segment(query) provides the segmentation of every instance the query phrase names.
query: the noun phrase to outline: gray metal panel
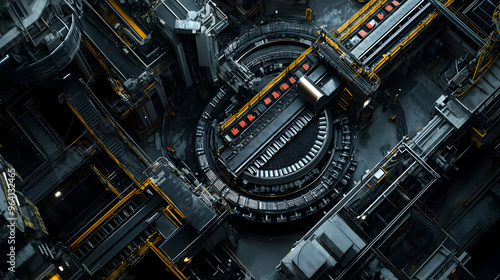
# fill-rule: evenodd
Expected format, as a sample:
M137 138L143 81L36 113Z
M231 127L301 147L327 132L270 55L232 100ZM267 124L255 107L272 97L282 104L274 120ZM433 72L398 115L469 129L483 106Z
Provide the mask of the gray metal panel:
M143 231L147 228L148 224L144 221L147 216L158 208L163 199L158 194L142 208L138 211L123 225L89 254L81 263L86 266L94 273L108 262Z
M215 213L199 198L191 192L183 182L171 172L165 168L158 175L153 177L153 180L160 188L172 201L182 213L198 231L201 231L210 221L216 217Z
M42 172L28 184L25 190L25 194L33 203L37 203L57 186L61 182L65 179L84 163L86 158L77 147L71 147L66 153Z
M272 137L282 130L291 119L291 116L294 116L302 111L306 103L304 99L300 98L297 98L275 119L270 123L256 136L235 156L231 160L227 162L229 168L237 173L245 169L245 168L256 155L265 147L268 142L272 140Z
M189 246L199 235L196 230L191 224L186 224L181 227L177 229L172 235L166 236L166 240L161 244L157 247L164 252L164 254L168 256L170 260L173 260L181 254L183 250L189 247Z
M108 36L102 33L100 29L99 24L95 22L93 18L89 17L83 17L81 20L82 27L86 36L99 50L103 55L114 67L122 76L124 79L137 76L142 73L143 69L138 62L134 60L131 56L126 54L121 50L117 49L114 42L110 40Z

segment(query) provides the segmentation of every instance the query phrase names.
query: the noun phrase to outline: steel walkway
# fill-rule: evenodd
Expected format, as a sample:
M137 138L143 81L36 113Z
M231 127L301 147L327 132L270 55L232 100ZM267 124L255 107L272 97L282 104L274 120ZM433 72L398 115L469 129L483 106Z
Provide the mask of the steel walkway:
M71 108L77 116L97 140L101 146L123 170L131 179L139 185L148 178L144 172L149 166L148 162L138 150L117 127L114 123L111 118L101 112L90 99L84 89L71 93L67 93L67 100Z

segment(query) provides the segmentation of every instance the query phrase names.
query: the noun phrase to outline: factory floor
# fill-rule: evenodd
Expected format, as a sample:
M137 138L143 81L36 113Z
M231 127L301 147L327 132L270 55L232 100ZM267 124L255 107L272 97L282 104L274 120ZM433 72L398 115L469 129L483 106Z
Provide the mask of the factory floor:
M370 124L359 132L355 150L354 159L358 162L358 166L348 187L352 187L355 181L360 181L363 174L373 168L400 140L397 136L396 122L389 120L388 112L383 110L384 105L376 101L374 108L373 118ZM275 272L275 268L281 259L285 256L296 241L302 237L301 231L296 234L291 234L274 238L264 235L242 233L236 253L240 259L254 275L258 279L273 280L282 278ZM400 101L407 121L409 138L411 138L430 120L433 115L434 101L444 92L433 83L428 75L418 68L415 74L408 77L392 79L397 82L385 85L392 91L398 91L401 87Z
M280 279L275 269L279 262L289 251L297 240L301 238L307 229L300 228L293 232L283 235L272 236L260 233L251 233L245 230L241 230L236 255L251 272L256 279ZM366 128L359 132L355 154L355 159L359 164L352 180L359 181L366 170L370 169L401 139L397 139L396 124L388 119L388 112L382 110L383 104L374 103L375 109L372 122ZM390 90L395 91L402 89L400 101L404 108L409 130L413 135L430 119L434 101L439 97L440 93L434 90L433 85L425 74L417 71L417 75L400 79L392 79L397 82L386 85ZM189 102L185 102L177 108L175 117L167 120L169 129L163 133L164 144L173 146L176 151L176 155L190 166L195 168L191 141L198 117L208 102L207 98L191 98ZM325 24L330 27L337 27L350 18L362 6L355 1L335 0L337 1L311 0L309 4L313 11L313 23L318 26ZM278 15L286 17L300 17L298 10L279 8L287 6L283 4L285 0L280 1L269 1L266 11L278 10Z
M398 100L403 108L408 127L408 135L411 139L424 127L434 114L434 103L444 92L436 83L440 73L451 61L441 61L441 65L428 72L425 66L416 66L412 73L405 76L394 72L383 85L390 91L399 93ZM308 228L298 228L294 231L289 231L285 234L273 235L251 232L240 228L239 233L240 237L235 254L251 272L256 279L272 280L281 279L275 269L279 262L290 250L295 242L300 239ZM358 133L357 143L355 149L355 159L359 165L348 187L352 187L355 181L359 181L364 173L374 167L383 157L392 148L399 142L395 122L389 120L388 112L383 110L384 104L375 101L372 105L374 107L373 118L370 124ZM191 98L177 108L175 117L167 119L166 131L162 132L164 151L167 145L172 145L177 156L192 168L196 168L193 151L192 139L197 120L208 101L208 93L200 92L202 98ZM321 0L310 0L308 4L313 10L313 23L318 26L325 25L336 28L349 19L362 5L356 1L338 0L333 1ZM266 14L277 10L279 15L285 17L301 17L305 11L291 8L286 0L266 2ZM146 150L151 152L152 157L162 153L154 147L154 140L150 140Z

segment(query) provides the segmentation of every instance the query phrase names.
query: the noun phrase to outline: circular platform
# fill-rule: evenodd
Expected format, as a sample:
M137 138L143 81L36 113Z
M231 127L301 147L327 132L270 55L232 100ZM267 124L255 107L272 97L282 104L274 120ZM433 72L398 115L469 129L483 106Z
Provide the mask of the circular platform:
M331 106L317 113L312 106L302 105L290 119L283 117L280 126L269 132L264 127L272 125L273 120L284 114L284 109L277 105L257 116L261 123L259 128L257 122L247 121L241 124L240 130L251 131L245 134L228 135L227 131L222 132L218 124L229 117L238 108L245 104L251 96L247 93L237 93L228 86L223 86L206 107L197 125L195 141L198 162L208 181L231 206L235 213L241 218L257 222L274 223L293 221L312 215L334 201L352 176L356 164L353 160L353 145L356 134L348 119ZM254 75L256 84L266 84L269 76L273 77L303 52L308 46L307 42L315 33L311 25L288 27L287 32L281 32L273 25L248 34L257 34L258 39L245 35L235 41L230 50L224 50L226 56L246 66ZM233 164L231 160L245 151L245 147L252 144L253 137L263 137L258 147L254 147L239 164ZM302 97L297 92L297 96L291 95L289 103ZM267 41L258 43L263 37Z

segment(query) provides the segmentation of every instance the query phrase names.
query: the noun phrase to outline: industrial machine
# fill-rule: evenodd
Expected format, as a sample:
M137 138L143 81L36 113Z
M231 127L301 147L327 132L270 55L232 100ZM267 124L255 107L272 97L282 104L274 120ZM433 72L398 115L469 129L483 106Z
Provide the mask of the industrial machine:
M467 264L475 258L469 249L498 222L498 174L500 96L499 1L409 0L370 0L339 27L313 25L317 12L306 5L299 18L280 18L277 10L269 16L265 1L161 0L8 0L0 5L0 112L1 252L1 279L153 279L160 270L166 279L256 279L238 256L238 232L260 229L267 231L308 230L277 263L271 279L475 279ZM392 76L409 77L424 63L428 74L434 69L432 87L442 90L427 124L410 137L404 113L405 107L397 100L405 93L389 91ZM359 142L372 142L365 132L374 123L376 111L388 108L398 127L397 145L387 147L377 164L361 171L359 167L368 156L360 155ZM163 140L175 119L186 119L182 143L184 155ZM487 171L485 178L471 186L456 187L461 176L478 176L470 161ZM451 205L446 199L453 192L463 192L466 198ZM448 213L450 220L441 221L442 213Z

